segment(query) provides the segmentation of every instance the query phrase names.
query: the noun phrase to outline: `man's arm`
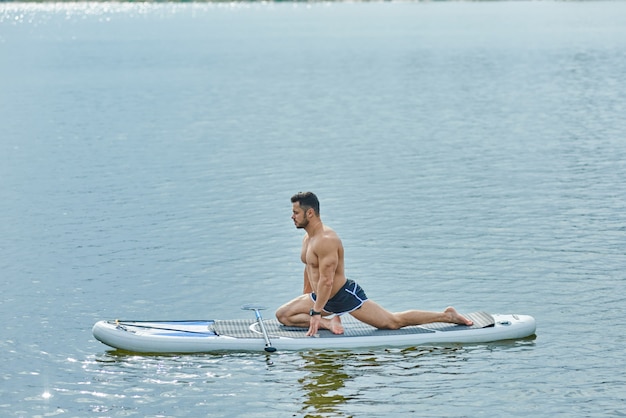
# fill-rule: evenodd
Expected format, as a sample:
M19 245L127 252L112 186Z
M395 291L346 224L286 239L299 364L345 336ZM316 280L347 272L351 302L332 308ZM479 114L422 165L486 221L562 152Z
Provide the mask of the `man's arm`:
M330 238L325 238L316 249L316 254L318 258L319 272L320 277L317 284L316 295L316 300L313 309L316 311L321 312L331 296L335 274L339 260L339 245L337 240ZM306 335L311 336L315 335L319 328L321 316L317 315L311 317L310 326Z

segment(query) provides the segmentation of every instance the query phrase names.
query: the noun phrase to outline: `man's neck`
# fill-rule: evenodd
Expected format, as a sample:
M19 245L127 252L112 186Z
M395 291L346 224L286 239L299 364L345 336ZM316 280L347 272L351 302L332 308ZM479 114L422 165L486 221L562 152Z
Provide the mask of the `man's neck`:
M316 235L323 230L323 224L320 219L316 219L315 221L310 221L308 225L305 229L309 237L312 237Z

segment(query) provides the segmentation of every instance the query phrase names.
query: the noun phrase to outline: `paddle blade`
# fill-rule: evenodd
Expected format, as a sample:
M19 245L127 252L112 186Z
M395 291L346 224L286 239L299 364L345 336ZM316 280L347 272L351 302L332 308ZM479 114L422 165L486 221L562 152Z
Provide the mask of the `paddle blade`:
M261 305L253 304L246 304L241 307L242 310L265 310L268 308L266 307Z

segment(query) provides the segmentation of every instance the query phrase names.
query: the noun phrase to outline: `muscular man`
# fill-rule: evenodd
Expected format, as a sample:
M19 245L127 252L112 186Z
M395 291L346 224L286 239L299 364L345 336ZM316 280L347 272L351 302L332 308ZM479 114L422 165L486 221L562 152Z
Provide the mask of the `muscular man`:
M346 278L344 272L344 251L342 243L336 232L321 222L318 198L311 191L294 195L291 199L293 212L292 217L296 227L307 231L302 244L301 260L305 264L304 275L304 294L281 306L276 313L277 318L283 325L291 326L308 327L307 336L314 336L320 328L327 329L336 334L342 334L344 330L339 316L349 313L358 320L380 329L397 329L407 326L438 322L472 325L472 321L462 316L452 307L448 307L442 312L411 310L403 312L390 312L368 298L362 288L355 282Z

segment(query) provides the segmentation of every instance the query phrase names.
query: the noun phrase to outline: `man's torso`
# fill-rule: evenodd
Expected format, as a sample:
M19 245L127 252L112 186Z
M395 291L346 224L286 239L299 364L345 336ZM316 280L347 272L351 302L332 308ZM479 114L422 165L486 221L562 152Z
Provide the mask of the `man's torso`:
M330 228L324 226L324 231L313 237L305 237L303 244L301 257L306 266L308 277L313 290L316 294L320 278L320 262L319 253L328 253L336 257L336 266L334 270L334 275L331 296L336 294L344 284L346 280L344 273L344 251L341 241L335 232Z

